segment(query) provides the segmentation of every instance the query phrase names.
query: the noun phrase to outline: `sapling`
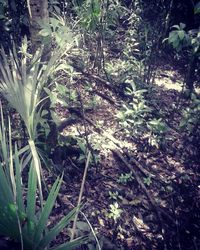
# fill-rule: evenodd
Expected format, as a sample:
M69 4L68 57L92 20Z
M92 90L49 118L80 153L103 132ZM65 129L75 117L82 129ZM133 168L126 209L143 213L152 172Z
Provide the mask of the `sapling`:
M116 238L118 233L119 222L119 218L120 218L123 211L119 206L120 205L116 202L113 202L115 203L109 205L109 212L105 215L110 219L112 219L108 222L110 222L113 229L113 237Z

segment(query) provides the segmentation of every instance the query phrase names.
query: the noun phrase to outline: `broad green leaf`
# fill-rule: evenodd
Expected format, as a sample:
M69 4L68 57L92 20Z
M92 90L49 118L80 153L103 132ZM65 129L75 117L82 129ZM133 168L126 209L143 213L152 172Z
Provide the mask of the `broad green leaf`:
M186 26L184 23L180 23L180 29L184 29Z
M184 30L180 30L179 32L178 30L178 35L181 41L182 40L183 40L185 36L185 31Z
M172 31L173 32L170 32L168 41L170 42L168 43L172 43L178 39L178 36L177 31Z

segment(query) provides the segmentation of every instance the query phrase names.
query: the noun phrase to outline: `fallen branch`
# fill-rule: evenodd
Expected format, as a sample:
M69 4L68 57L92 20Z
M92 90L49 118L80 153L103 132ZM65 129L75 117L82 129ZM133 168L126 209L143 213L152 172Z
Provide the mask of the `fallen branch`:
M120 141L115 138L110 134L101 128L97 127L94 123L94 122L89 119L89 118L85 116L84 118L88 123L94 127L95 131L101 134L105 137L113 142L117 147L121 148L121 141ZM157 180L156 176L150 173L150 172L143 168L143 166L136 160L132 158L131 159L131 160L140 171L142 173L146 176L148 176L152 178L153 179ZM70 120L66 120L59 126L58 130L61 131L60 128L64 129L64 128L68 123L69 125ZM82 116L81 112L77 110L76 113L77 116L82 117ZM130 157L129 155L126 156ZM76 120L75 118L74 120Z
M151 178L156 181L158 181L162 184L166 184L162 179L158 178L159 177L151 173L146 169L135 159L134 159L132 155L130 155L126 152L124 153L128 156L127 157L131 158L130 161L137 167L140 172L146 176Z
M85 117L85 119L88 123L94 127L95 131L101 134L103 134L101 135L112 141L117 147L121 148L121 141L120 141L115 138L110 134L101 128L97 127L89 118Z
M57 128L59 132L62 132L64 128L73 124L80 121L79 120L77 117L71 117L62 121L61 122L57 127Z
M139 184L142 188L144 192L149 200L153 208L154 207L155 209L155 206L156 208L155 203L149 193L141 179L134 169L126 160L121 153L122 152L120 152L116 150L112 150L115 155L120 159L133 174L135 179Z
M93 92L93 93L99 96L109 102L110 104L115 105L116 103L112 98L98 91L95 90L91 92Z
M92 74L84 72L82 72L83 75L88 78L92 78L94 80L98 83L99 82L103 84L106 88L112 91L115 91L115 89L113 85L109 82L105 80L99 76Z
M79 62L74 57L70 57L69 63L70 63L73 68L75 68L75 70L79 72L86 77L90 79L92 79L96 81L97 83L99 82L103 84L106 88L112 91L115 91L115 89L113 85L108 81L104 79L99 76L86 72L85 72L83 68L79 66Z
M145 174L144 175L153 179L156 179L156 176L151 173L147 170L136 160L131 157L131 162L133 162L135 166L139 169L141 173Z
M137 173L134 169L126 160L120 152L121 151L113 150L111 151L126 165L128 169L132 172L135 179L138 183L139 185L142 189L149 201L152 208L153 208L157 215L159 223L163 233L162 219L160 213L159 209L158 209L154 200L150 194L149 193L143 182Z

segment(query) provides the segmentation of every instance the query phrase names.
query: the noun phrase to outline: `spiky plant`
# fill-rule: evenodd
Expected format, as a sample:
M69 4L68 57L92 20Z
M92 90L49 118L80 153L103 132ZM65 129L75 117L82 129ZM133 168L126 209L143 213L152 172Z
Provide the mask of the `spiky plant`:
M41 163L35 143L35 141L38 135L37 131L38 125L41 120L41 116L43 108L42 103L44 99L41 98L41 94L48 81L56 71L57 67L59 63L59 59L66 51L70 49L69 45L65 47L65 51L63 48L57 48L51 56L48 62L43 63L41 59L42 55L42 49L40 49L33 55L29 54L28 49L28 43L25 38L20 51L21 54L20 59L14 45L8 56L7 56L3 48L1 48L0 55L0 92L9 103L20 115L27 129L29 148L32 155L32 163L35 168L37 175L41 202L42 200L41 175Z
M17 146L13 147L11 137L11 131L10 120L8 123L8 129L5 127L2 109L0 106L0 115L1 119L0 126L0 218L1 216L0 225L0 235L8 237L20 243L21 243L21 249L28 250L42 250L46 249L51 250L57 250L72 249L86 242L86 238L79 238L69 242L60 245L56 247L50 247L51 242L69 223L74 217L77 212L77 208L74 208L69 214L65 216L52 228L48 229L47 224L50 214L54 206L62 181L62 177L58 177L51 189L43 208L36 208L37 195L37 187L38 183L37 174L32 162L29 172L28 185L28 191L25 190L22 181L22 172L23 164L22 160L19 156L23 150L18 151ZM9 133L5 133L7 129Z

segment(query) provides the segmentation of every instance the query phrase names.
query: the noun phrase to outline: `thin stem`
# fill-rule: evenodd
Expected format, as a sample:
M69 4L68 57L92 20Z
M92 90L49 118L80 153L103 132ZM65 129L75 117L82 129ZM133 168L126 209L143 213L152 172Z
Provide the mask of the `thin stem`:
M85 183L87 174L87 171L88 169L91 156L91 152L89 151L88 153L86 162L84 172L82 181L81 186L81 187L78 199L77 207L80 207L82 197ZM72 230L71 241L74 239L76 227L78 216L78 212L77 212L74 219Z
M80 210L81 216L82 214L88 224L93 235L95 239L99 250L101 250L101 247L98 239L95 233L91 224L84 213L81 211Z

